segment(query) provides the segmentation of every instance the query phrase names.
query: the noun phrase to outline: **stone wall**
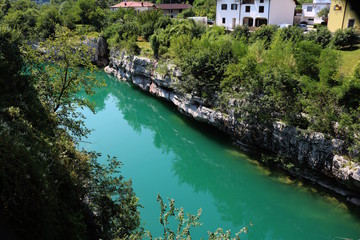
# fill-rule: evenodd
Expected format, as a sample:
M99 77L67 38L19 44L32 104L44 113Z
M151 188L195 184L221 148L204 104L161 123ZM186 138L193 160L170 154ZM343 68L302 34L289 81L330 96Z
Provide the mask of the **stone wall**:
M360 194L360 165L350 161L344 156L343 141L336 139L329 139L322 133L304 131L280 122L274 122L272 127L268 128L261 126L251 126L238 121L231 113L224 113L204 106L200 98L177 91L175 86L182 74L180 70L175 66L170 64L166 66L164 72L164 65L160 68L156 61L145 58L129 55L124 52L110 51L110 63L105 69L106 72L115 76L119 79L133 83L143 90L149 92L158 97L163 98L173 103L178 109L182 113L199 121L205 122L214 126L228 134L233 138L236 144L252 147L260 148L285 157L302 170L296 174L334 191L346 197L348 201L360 206L359 192Z

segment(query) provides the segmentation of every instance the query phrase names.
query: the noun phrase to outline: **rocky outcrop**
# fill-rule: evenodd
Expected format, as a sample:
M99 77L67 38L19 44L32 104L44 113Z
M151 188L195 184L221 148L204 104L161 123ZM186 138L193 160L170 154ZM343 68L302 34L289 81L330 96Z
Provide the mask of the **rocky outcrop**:
M91 60L96 66L100 67L104 67L108 65L109 64L108 55L108 48L106 40L102 37L97 37L99 38L88 38L83 42L87 45L90 46L93 50L93 54L91 58Z
M175 87L182 75L181 71L173 65L160 66L156 61L136 56L127 55L123 52L112 51L110 54L110 63L105 69L106 72L115 76L119 79L131 82L143 90L149 92L154 95L172 102L182 113L195 119L212 125L223 131L231 136L236 144L248 147L255 146L283 157L287 159L301 170L293 173L299 175L324 187L332 190L346 197L351 202L360 206L360 165L348 160L344 156L344 145L343 141L336 139L329 139L324 134L315 132L310 132L292 127L280 122L276 122L270 127L248 125L242 122L239 122L232 112L225 113L206 107L201 98L178 92Z

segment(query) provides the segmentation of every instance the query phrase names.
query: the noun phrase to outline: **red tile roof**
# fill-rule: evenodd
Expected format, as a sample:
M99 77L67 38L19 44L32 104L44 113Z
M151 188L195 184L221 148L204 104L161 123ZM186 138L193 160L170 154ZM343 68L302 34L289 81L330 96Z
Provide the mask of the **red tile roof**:
M130 1L128 2L122 2L110 7L111 8L127 8L144 7L154 7L155 5L155 4L148 2L138 2Z
M156 4L156 6L160 9L166 10L171 9L187 9L192 7L192 5L188 4Z

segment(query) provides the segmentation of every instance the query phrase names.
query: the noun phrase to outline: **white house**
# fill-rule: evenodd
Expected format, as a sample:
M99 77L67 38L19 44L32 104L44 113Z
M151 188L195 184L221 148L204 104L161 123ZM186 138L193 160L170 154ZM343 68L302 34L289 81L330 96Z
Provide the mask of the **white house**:
M131 8L138 12L146 11L156 9L158 8L155 5L155 4L148 2L140 2L128 1L130 2L125 1L123 2L122 2L110 7L110 10L114 11L119 9L120 8L124 8L128 9Z
M296 5L296 0L217 0L216 19L216 25L225 27L228 29L232 29L239 25L246 25L250 27L256 27L269 24L273 25L288 24L293 24L294 18L294 13Z
M330 9L331 1L332 0L313 0L313 3L306 3L302 5L302 13L301 20L302 22L306 22L311 25L314 24L319 24L324 21L322 18L318 17L318 12L325 8L326 8Z

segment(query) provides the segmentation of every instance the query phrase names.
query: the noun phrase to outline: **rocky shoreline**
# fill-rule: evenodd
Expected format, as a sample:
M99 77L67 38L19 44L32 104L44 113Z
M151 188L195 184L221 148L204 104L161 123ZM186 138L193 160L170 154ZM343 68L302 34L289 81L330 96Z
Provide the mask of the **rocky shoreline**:
M172 64L161 66L155 61L150 59L126 54L127 53L111 50L109 60L109 65L104 68L105 72L114 76L121 80L130 82L147 92L173 103L178 109L182 113L199 121L205 122L212 125L231 136L236 144L248 147L255 147L283 157L287 159L286 164L292 164L297 170L288 169L284 163L280 163L281 167L293 174L311 181L344 197L350 202L356 206L360 206L360 165L351 161L347 160L346 151L343 146L343 141L338 139L328 139L323 133L311 132L298 129L280 122L274 122L272 128L267 128L260 126L250 126L238 121L237 119L231 112L225 113L206 107L200 98L179 92L174 86L178 82L182 75L181 71Z

